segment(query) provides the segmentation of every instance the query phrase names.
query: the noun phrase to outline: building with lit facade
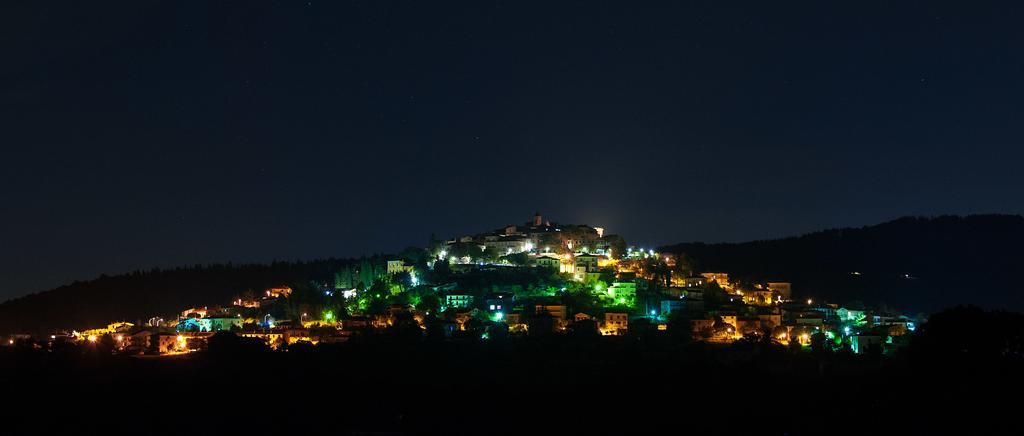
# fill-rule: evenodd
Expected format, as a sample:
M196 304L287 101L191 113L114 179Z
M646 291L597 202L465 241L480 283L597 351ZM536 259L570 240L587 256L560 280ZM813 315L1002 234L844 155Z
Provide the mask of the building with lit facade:
M473 300L473 296L468 294L455 293L445 294L444 304L445 302L445 308L469 308L472 304Z
M788 282L768 282L767 285L768 289L780 295L783 300L792 300L792 284Z
M601 331L603 335L620 335L625 333L628 329L628 313L622 312L606 312L604 315L604 322Z

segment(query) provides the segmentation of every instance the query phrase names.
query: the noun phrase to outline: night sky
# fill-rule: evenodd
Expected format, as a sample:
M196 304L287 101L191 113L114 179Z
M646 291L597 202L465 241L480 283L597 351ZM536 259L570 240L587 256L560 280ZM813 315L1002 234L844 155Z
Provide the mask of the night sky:
M157 266L358 256L425 244L432 232L443 238L525 221L537 210L556 221L595 224L643 246L688 241L734 241L783 236L831 227L867 225L906 215L1024 212L1023 130L1024 16L1020 5L883 1L735 2L498 2L360 2L136 1L125 2L5 2L0 8L0 144L0 300L82 279Z

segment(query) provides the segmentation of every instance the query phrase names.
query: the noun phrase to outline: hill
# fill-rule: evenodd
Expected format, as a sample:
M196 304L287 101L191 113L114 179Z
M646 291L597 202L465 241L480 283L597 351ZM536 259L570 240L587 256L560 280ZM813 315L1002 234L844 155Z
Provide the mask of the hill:
M877 225L858 228L832 229L789 238L729 244L684 243L663 247L660 251L685 256L698 271L728 271L732 277L749 280L788 281L793 283L795 297L823 299L841 304L859 300L869 304L884 303L904 310L928 312L962 303L976 304L983 307L1024 310L1024 287L1017 272L1024 261L1024 217L1016 215L975 215L966 217L942 216L931 218L907 217Z
M788 281L794 284L794 296L844 304L859 301L870 305L885 304L907 312L931 312L964 302L990 308L1024 310L1024 289L1015 271L1024 263L1024 216L982 215L963 217L903 218L874 226L827 230L796 237L734 244L685 243L664 247L660 251L684 256L697 271L727 271L735 278L752 281ZM157 315L171 318L187 307L223 305L244 293L281 285L307 284L311 281L327 282L352 260L329 259L304 262L276 262L271 264L213 265L131 273L75 283L0 303L0 333L28 333L45 334L60 329L99 327L116 320L135 322Z
M349 262L348 260L328 259L306 262L276 262L269 264L247 264L243 265L221 264L161 270L140 271L114 276L102 276L93 280L76 282L50 290L10 300L0 304L0 332L47 334L55 330L89 327L102 327L115 320L134 322L158 315L170 319L187 307L224 305L248 290L259 292L269 287L291 284L331 280L334 273Z

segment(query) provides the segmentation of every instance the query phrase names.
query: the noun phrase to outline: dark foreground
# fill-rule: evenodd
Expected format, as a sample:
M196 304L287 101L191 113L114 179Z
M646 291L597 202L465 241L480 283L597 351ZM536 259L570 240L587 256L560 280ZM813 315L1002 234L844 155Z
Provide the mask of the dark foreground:
M147 358L6 351L0 358L7 428L29 424L6 434L46 433L57 425L141 434L210 432L215 431L275 433L457 434L640 434L657 431L669 434L944 434L967 426L967 434L1021 434L1021 365L998 359L980 360L916 353L869 357L835 353L794 352L783 347L754 343L726 345L686 344L639 338L553 338L480 342L362 343L280 353L208 352L179 357Z

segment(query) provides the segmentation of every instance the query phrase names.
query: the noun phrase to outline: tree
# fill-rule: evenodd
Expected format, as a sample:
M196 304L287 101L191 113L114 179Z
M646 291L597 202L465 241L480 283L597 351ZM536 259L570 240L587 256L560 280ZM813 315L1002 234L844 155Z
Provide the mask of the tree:
M790 337L787 347L788 350L795 353L802 351L802 346L797 338L798 337Z
M569 335L574 338L579 339L595 338L600 336L600 333L598 329L597 322L591 319L585 319L571 323L569 329Z
M488 246L478 254L479 259L485 262L495 262L500 258L501 254L497 248L493 246Z
M100 337L97 342L96 345L97 350L101 356L108 356L112 354L116 348L116 343L112 336L108 333L101 336Z
M529 336L534 337L546 337L551 336L554 330L555 322L554 318L546 311L541 310L541 311L532 312L527 319L528 331Z
M525 253L516 253L507 255L502 257L502 259L508 261L510 264L518 266L524 266L528 264L529 260L529 254Z
M821 332L817 332L810 336L810 346L812 351L816 354L822 354L826 352L831 351L831 347L830 347L825 334Z
M416 307L418 309L433 313L438 311L440 307L440 300L436 294L432 293L427 293L421 296L420 303Z
M1024 357L1024 314L996 311L987 311L974 306L958 306L932 315L930 319L918 328L910 343L910 351L912 359L927 365L969 365L974 368L1002 362L1012 362L1019 363Z
M704 288L703 295L705 307L709 309L717 309L728 300L728 297L724 290L715 282L709 282Z
M688 314L682 311L674 311L669 314L667 329L667 332L671 338L678 342L690 342L693 338L693 331L692 322Z
M403 311L395 314L390 325L387 329L387 334L392 338L404 342L414 342L420 339L423 333L421 328L414 318L411 313Z
M406 271L400 271L392 276L390 280L393 284L398 286L400 292L404 292L412 286L412 276L410 272Z
M480 339L486 331L487 326L485 322L480 319L476 317L472 317L464 323L465 331L466 335L470 338L475 339Z
M618 235L607 235L602 238L607 242L612 251L612 257L615 259L620 259L626 254L627 250L627 246L626 242L622 236Z

